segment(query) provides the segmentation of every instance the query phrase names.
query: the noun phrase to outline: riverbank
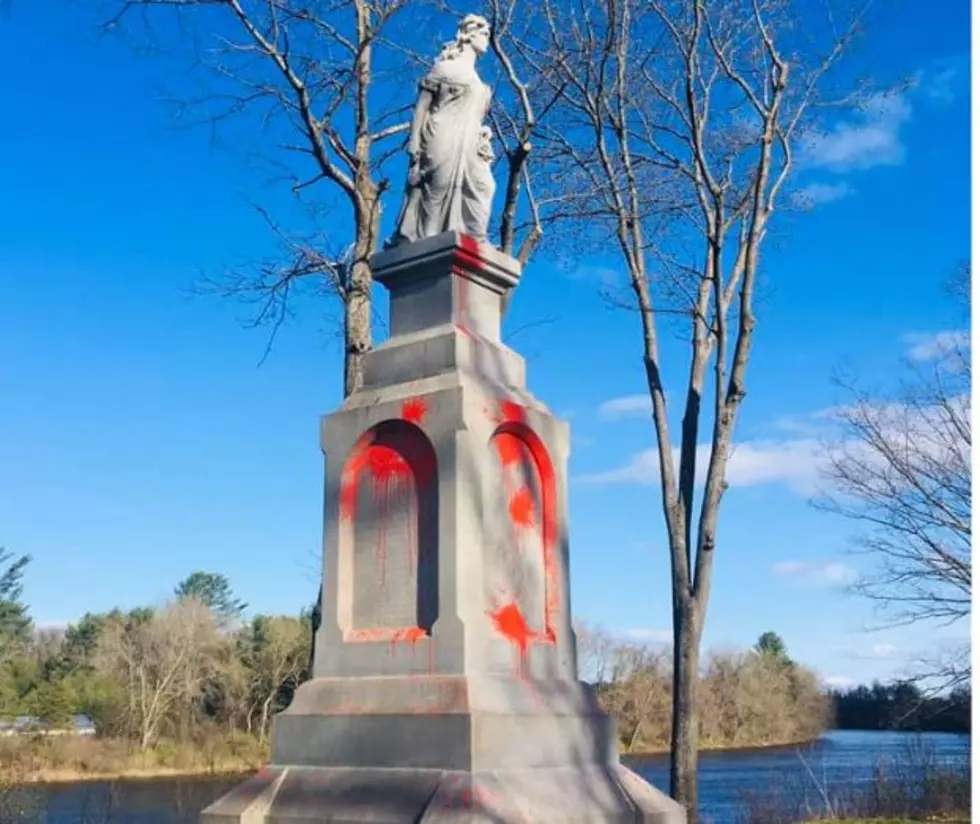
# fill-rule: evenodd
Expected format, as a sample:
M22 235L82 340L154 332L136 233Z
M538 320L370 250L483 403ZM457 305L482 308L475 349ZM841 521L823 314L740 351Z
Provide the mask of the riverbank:
M0 786L70 783L138 779L214 777L244 774L258 769L268 761L268 747L251 736L236 733L227 739L204 744L177 743L165 740L143 751L130 742L121 739L68 737L46 738L0 739ZM704 745L701 752L747 753L805 746L812 743L813 739L744 746ZM662 748L620 754L633 759L666 757L670 750Z
M0 787L36 784L54 784L142 779L216 777L249 773L258 769L268 761L268 746L253 737L237 733L220 740L197 744L162 741L156 746L143 750L126 740L70 737L0 740Z
M702 743L699 748L699 753L729 753L733 754L742 753L763 752L771 750L808 747L817 741L820 736L808 738L757 744L739 744L733 745L717 743ZM666 747L646 748L629 752L620 747L620 757L636 758L657 757L669 756L670 750Z

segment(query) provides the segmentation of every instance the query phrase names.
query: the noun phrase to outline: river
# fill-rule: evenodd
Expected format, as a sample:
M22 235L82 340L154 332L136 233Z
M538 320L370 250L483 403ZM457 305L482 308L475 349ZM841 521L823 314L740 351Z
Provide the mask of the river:
M748 751L726 751L702 753L699 770L703 819L714 824L728 824L740 821L745 791L769 795L776 791L784 798L802 799L805 795L814 806L820 803L821 789L835 789L871 779L877 767L891 769L896 763L907 762L909 753L916 751L944 764L961 764L970 757L970 736L936 733L919 735L910 733L837 731L828 733L806 748L778 748ZM5 824L20 822L35 824L191 824L199 810L240 780L231 777L172 780L136 780L58 785L0 794L0 820ZM667 758L660 756L627 759L632 767L657 786L666 790L668 770Z

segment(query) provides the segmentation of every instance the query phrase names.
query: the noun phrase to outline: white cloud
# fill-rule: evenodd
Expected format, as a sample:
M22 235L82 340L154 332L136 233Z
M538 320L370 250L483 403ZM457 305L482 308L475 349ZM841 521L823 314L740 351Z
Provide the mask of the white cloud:
M855 685L855 680L847 676L839 675L824 677L822 682L828 687L840 689L847 688Z
M926 362L938 360L959 349L967 349L970 345L970 334L968 330L947 330L931 334L913 333L907 335L905 340L913 346L908 353L910 359L917 362Z
M734 447L729 457L726 473L726 479L731 488L775 484L783 484L802 494L809 494L814 490L823 458L821 445L818 441L806 438L781 441L758 440L742 442ZM636 454L623 466L607 471L579 477L578 480L591 483L627 483L656 484L660 483L659 464L659 451L653 447ZM703 484L710 455L710 444L701 444L696 449L697 481ZM679 458L679 450L674 448L675 472Z
M623 637L636 641L651 643L672 643L673 637L672 631L668 629L656 628L634 628L625 630L621 633Z
M856 570L848 565L837 562L796 561L778 562L772 566L772 572L783 577L796 579L815 584L843 585L853 582L857 576Z
M938 104L947 105L953 103L956 97L956 91L954 87L961 73L958 66L954 65L932 71L919 72L915 78L915 87L921 90L928 99Z
M792 203L799 208L807 209L826 204L843 199L855 193L855 188L846 182L830 183L814 182L794 191L791 196Z
M649 394L634 394L611 399L601 404L598 410L599 417L605 420L615 420L625 417L642 416L648 416L652 414L652 404Z
M882 643L877 643L872 645L869 651L869 657L876 659L891 659L895 657L899 651L898 647L892 644Z
M894 644L883 642L878 642L867 646L847 648L845 651L848 656L855 659L864 660L893 660L897 658L900 652L900 648Z
M602 287L610 288L622 282L622 276L621 272L615 269L607 267L584 264L569 270L568 275L571 279L576 280L593 281L598 282Z
M801 144L800 167L823 168L838 172L901 164L905 157L905 147L901 140L901 127L911 119L912 109L906 94L899 91L874 93L865 101L853 118L840 122L825 132L813 130L802 137Z

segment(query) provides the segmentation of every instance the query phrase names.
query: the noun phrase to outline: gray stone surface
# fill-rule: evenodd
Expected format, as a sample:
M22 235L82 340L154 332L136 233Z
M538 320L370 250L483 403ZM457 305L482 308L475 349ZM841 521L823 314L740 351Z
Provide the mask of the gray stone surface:
M321 422L321 443L326 459L322 611L312 680L299 687L290 706L274 720L271 767L205 811L204 822L376 821L541 822L685 821L683 810L618 763L613 725L577 674L569 595L566 469L569 452L569 430L525 389L523 359L500 341L500 297L520 280L516 261L467 237L450 232L386 251L371 261L376 277L391 292L392 338L369 354L366 386Z
M621 764L547 768L501 769L475 772L410 769L272 767L255 779L236 802L235 812L228 814L214 806L202 815L202 824L230 824L234 822L275 822L279 824L361 824L365 822L396 824L579 824L611 823L681 824L685 816L680 808Z

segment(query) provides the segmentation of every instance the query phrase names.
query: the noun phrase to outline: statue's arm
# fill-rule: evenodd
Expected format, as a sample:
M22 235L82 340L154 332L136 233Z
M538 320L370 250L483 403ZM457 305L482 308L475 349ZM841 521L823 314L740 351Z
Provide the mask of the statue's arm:
M421 85L413 115L407 149L408 153L413 157L417 157L420 151L420 140L423 127L433 99L433 91L426 85Z

